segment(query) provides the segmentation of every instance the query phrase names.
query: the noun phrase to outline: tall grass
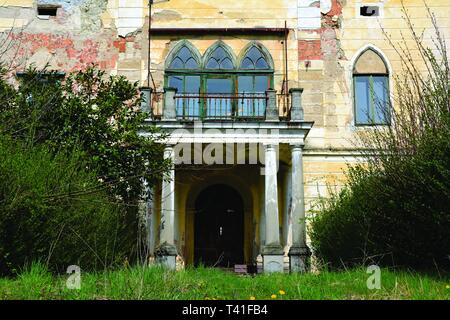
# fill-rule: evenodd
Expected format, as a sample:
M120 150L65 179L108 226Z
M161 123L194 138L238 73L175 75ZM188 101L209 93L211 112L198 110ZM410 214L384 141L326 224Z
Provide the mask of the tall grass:
M336 272L325 271L317 274L266 274L254 276L238 275L217 269L201 268L193 269L189 268L179 272L172 272L156 266L150 267L138 266L103 272L81 274L81 286L80 290L66 288L67 276L52 277L43 264L35 263L14 279L0 279L0 299L107 299L122 299L201 300L228 299L247 300L253 297L257 300L322 299L450 299L450 277L430 276L408 272L395 272L388 269L381 269L381 290L369 290L365 283L370 275L362 268Z

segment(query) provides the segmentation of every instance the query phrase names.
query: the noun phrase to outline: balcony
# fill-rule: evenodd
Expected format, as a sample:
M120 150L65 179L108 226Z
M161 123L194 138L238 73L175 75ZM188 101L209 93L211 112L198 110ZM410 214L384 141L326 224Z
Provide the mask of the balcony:
M265 118L265 112L267 104L267 98L265 93L255 93L249 94L243 93L241 94L189 94L175 95L176 118L181 121L186 120L231 120L235 121L250 120L261 120Z
M180 94L173 88L165 88L165 92L152 92L152 88L140 88L143 96L142 110L151 114L151 119L155 121L165 121L169 120L182 122L203 121L261 122L264 121L303 121L303 109L301 103L301 99L302 89L291 89L288 94L279 94L274 90L267 90L266 92L250 93L226 94L188 94L184 93Z

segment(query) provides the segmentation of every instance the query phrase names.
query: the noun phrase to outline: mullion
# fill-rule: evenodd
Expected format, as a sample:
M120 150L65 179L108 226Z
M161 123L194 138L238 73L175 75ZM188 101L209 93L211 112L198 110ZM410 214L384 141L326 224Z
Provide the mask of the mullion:
M273 74L270 70L240 70L239 72L226 70L216 70L213 72L206 72L203 70L193 70L193 72L186 72L186 70L171 70L166 75L166 82L167 84L170 76L178 75L183 78L182 83L184 94L186 93L186 77L191 76L199 76L200 80L198 104L199 110L198 118L203 119L208 116L207 109L208 104L207 97L200 98L202 95L207 93L206 87L207 79L212 78L229 78L232 82L232 92L237 95L238 91L238 86L239 76L250 76L251 78L253 93L256 89L256 76L267 76L268 80L271 85L268 87L273 87L273 83L274 79ZM239 116L239 103L238 99L231 99L230 103L231 111L231 118ZM256 116L256 108L254 99L249 99L246 103L250 108L249 113L252 117ZM189 117L189 101L184 101L183 102L182 107L183 117ZM219 105L220 112L223 104L222 100ZM225 115L218 115L221 117L228 117ZM243 96L243 101L245 100ZM186 100L190 99L182 99Z
M373 124L375 124L375 105L374 107L375 101L375 95L374 88L373 77L371 74L368 78L369 82L369 117L370 117L369 121Z

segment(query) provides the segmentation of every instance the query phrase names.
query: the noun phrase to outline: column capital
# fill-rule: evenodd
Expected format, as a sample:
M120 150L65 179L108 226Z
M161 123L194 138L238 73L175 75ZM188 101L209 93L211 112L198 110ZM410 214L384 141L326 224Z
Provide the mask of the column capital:
M166 144L164 147L164 151L168 150L169 151L173 151L175 145L171 144Z
M163 89L165 93L170 92L172 92L177 93L178 89L174 87L164 87Z
M153 92L153 88L148 86L141 86L137 88L140 90L138 91L146 91Z
M164 150L163 155L164 159L169 159L174 160L175 156L174 150L174 146L172 145L166 145L164 148Z
M264 149L267 150L276 149L279 145L280 144L274 143L263 143Z
M298 143L291 143L289 144L291 151L298 151L300 148L300 151L303 150L304 146L304 144Z
M290 88L289 91L289 93L297 93L297 92L301 93L305 90L302 88Z

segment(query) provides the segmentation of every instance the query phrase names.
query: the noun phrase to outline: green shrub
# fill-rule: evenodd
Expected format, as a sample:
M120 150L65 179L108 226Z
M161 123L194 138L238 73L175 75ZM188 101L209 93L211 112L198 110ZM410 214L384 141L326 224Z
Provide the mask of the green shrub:
M17 140L24 141L29 145L46 144L51 152L76 148L83 152L83 158L89 169L96 171L111 193L120 197L125 203L134 204L144 194L142 178L144 178L151 184L159 180L170 164L162 158L164 145L154 140L163 138L163 134L154 126L147 126L146 130L149 134L146 138L138 134L147 115L140 110L141 99L138 90L138 84L130 82L123 76L109 76L94 67L83 70L68 74L66 78L59 78L55 72L30 68L19 78L19 85L15 91L0 80L0 89L4 94L0 94L0 133L12 136Z
M316 255L324 261L335 267L343 267L344 265L374 263L385 265L412 267L420 269L440 267L450 269L450 139L441 139L430 143L415 156L382 171L373 171L362 165L350 168L347 185L340 193L325 201L321 210L312 221L311 236Z
M139 136L146 114L140 111L141 100L136 83L132 83L122 76L109 76L93 67L61 77L54 72L29 68L18 80L17 86L13 86L6 79L7 72L0 63L0 273L9 274L35 260L45 262L52 271L63 272L68 265L77 264L84 269L104 268L124 259L132 262L142 254L147 254L138 208L139 201L149 197L143 185L143 177L151 185L162 178L169 165L169 161L163 159L163 144L155 139L164 139L164 135L155 127L146 127L147 137Z
M420 72L417 61L413 61L411 50L404 43L397 46L391 42L404 68L404 73L395 77L395 108L390 107L393 119L391 127L362 131L356 144L361 147L365 163L354 166L347 173L347 182L344 189L321 202L321 208L312 221L312 242L316 254L320 259L334 267L342 267L349 264L374 263L421 269L442 268L450 271L450 66L445 43L437 26L435 18L430 11L430 16L435 27L434 49L430 49L423 44L420 34L415 32L412 23L406 13L406 19L416 44L415 50L420 52L427 73Z
M47 264L52 271L64 272L68 266L74 264L79 265L84 269L101 269L123 260L132 253L135 242L130 237L135 239L136 225L128 225L130 219L123 208L115 203L98 181L95 172L87 171L85 163L78 151L52 154L46 146L35 146L31 148L0 135L0 274L13 274L24 266L38 260Z

